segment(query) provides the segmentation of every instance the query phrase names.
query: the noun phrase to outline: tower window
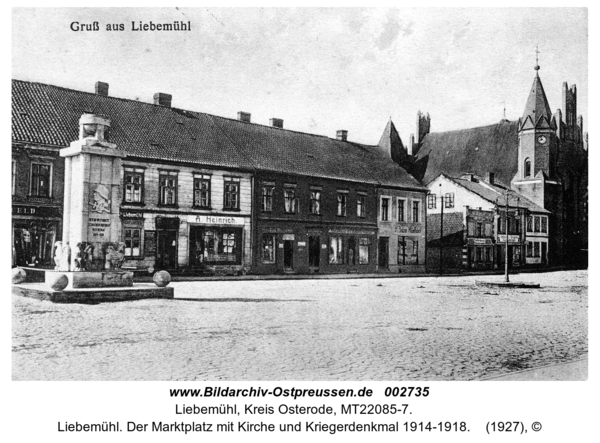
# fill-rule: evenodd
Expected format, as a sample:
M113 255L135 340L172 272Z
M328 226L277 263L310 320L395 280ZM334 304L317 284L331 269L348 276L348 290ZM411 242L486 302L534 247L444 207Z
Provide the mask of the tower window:
M531 174L531 162L529 158L526 158L524 162L524 177L529 177Z

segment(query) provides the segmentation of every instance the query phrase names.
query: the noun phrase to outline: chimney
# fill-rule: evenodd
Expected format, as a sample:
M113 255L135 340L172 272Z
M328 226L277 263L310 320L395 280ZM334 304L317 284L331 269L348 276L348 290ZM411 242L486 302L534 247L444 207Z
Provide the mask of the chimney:
M485 181L492 185L495 184L495 174L491 172L487 172L485 176Z
M462 174L461 177L462 179L473 182L476 182L476 178L474 173L464 173L466 174Z
M237 117L239 121L244 122L250 123L251 121L251 114L247 112L244 112L240 111L237 113Z
M95 84L95 93L102 96L108 96L109 84L104 82L98 81Z
M410 156L412 156L414 151L415 138L414 134L410 134L408 147L407 148L407 154Z
M347 141L347 137L348 131L346 130L337 130L336 135L336 139L342 141Z
M155 93L153 97L154 97L154 104L166 107L171 107L172 95L163 93Z
M283 119L275 118L271 118L270 120L270 124L272 127L283 128Z

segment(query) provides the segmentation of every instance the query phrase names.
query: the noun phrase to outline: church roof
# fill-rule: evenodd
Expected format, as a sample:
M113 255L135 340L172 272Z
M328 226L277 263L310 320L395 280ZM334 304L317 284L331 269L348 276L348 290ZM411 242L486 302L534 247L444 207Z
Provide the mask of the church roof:
M521 119L521 129L550 128L553 126L552 119L552 114L540 77L536 75L528 97L523 115Z
M489 172L494 173L496 180L508 186L518 169L518 123L503 120L497 124L474 128L428 134L416 155L414 175L424 183L428 183L442 173L456 177L466 173L471 173L482 176Z
M244 122L192 111L79 91L44 84L12 80L12 137L14 142L18 142L65 147L78 138L79 119L83 113L102 114L111 119L110 140L130 156L161 161L173 161L252 171L257 169L397 187L426 190L417 180L381 152L378 146L369 146L296 131Z

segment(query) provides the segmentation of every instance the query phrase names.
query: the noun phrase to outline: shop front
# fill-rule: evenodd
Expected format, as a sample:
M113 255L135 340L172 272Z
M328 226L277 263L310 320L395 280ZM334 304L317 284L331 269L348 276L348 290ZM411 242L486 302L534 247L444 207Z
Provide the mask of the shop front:
M249 217L201 215L188 215L187 220L188 228L189 250L188 265L191 273L195 274L216 273L238 273L243 272L244 266L243 260L246 242L245 233L245 227L249 227Z
M292 222L286 226L280 224L270 223L262 226L258 231L258 253L255 261L254 272L261 274L282 274L286 273L299 274L340 273L375 273L377 256L376 252L377 242L376 229L354 228L355 227L300 225Z
M62 216L60 208L52 207L21 205L13 204L12 208L13 216L13 227L12 231L13 251L12 264L18 266L42 267L50 269L54 267L53 255L55 243L61 238L61 224Z
M506 260L506 256L508 256L508 268L520 268L523 264L523 256L522 252L523 246L520 235L508 235L508 246L507 243L507 236L503 234L499 234L497 239L496 248L496 260L499 267L504 267ZM507 254L507 247L508 249L508 255Z

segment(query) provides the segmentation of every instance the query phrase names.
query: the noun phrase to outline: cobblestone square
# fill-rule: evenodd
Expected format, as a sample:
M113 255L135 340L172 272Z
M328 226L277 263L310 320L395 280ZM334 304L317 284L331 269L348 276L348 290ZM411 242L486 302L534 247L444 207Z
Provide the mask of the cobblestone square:
M576 359L586 355L588 350L588 295L586 270L512 276L512 280L541 283L541 289L492 289L475 286L475 280L502 280L502 276L427 277L376 279L313 279L309 280L174 282L176 300L151 300L93 305L64 305L13 296L13 380L468 380Z

